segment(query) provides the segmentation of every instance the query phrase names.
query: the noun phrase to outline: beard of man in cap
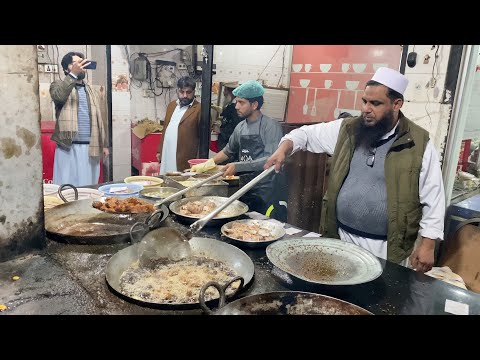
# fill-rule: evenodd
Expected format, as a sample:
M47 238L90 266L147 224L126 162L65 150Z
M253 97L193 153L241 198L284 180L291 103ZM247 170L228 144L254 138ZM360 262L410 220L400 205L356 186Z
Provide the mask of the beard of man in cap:
M355 130L355 147L373 148L378 141L389 131L394 127L397 122L400 109L404 103L403 95L394 90L389 88L374 80L371 80L367 82L362 100L363 101L362 110L362 118Z

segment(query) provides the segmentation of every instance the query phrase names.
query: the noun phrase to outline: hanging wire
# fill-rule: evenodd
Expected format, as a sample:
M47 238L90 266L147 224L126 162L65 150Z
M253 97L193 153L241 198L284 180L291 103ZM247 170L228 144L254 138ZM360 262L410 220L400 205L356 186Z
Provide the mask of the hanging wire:
M269 65L270 63L276 55L277 54L279 50L282 45L279 45L273 56L271 57L267 64L263 69L259 75L257 79L257 81L258 81L265 70Z

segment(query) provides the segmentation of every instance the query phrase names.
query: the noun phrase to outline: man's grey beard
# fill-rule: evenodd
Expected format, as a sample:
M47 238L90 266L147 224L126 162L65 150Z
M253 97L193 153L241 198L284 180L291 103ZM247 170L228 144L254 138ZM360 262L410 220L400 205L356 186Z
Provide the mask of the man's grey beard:
M379 140L391 129L393 122L393 110L390 112L385 114L374 126L368 127L364 124L363 115L355 130L355 147L374 148Z

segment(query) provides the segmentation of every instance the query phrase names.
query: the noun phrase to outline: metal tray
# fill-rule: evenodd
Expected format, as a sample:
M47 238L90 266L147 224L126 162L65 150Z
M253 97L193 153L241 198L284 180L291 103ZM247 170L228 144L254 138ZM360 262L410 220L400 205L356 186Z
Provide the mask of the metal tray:
M229 222L223 225L221 229L222 236L230 243L237 246L243 247L256 248L265 247L270 244L282 238L286 233L285 229L277 223L270 222L267 220L260 220L246 219L244 220L237 220ZM235 238L227 234L226 230L231 228L234 223L254 224L269 230L274 239L268 240L258 241L245 239L241 240L242 239Z
M279 269L297 278L310 283L332 285L354 285L369 282L379 277L382 273L383 269L378 258L368 251L354 244L342 240L329 238L292 238L271 243L266 249L267 258Z
M209 196L215 196L228 197L228 183L224 181L220 180L213 180L211 182L186 192L184 196L186 197ZM181 181L194 180L199 180L194 177L186 176L169 176L165 178L167 178L172 182L177 185L172 187L177 187L181 189L187 188L179 182Z

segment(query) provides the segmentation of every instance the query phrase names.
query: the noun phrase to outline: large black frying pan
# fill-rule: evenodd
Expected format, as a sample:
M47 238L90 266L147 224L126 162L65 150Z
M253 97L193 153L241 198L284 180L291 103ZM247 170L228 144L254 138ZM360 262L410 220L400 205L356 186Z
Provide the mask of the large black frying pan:
M203 302L202 295L209 286L213 286L217 288L222 296L225 293L223 287L216 283L208 283L202 289L200 296L200 302L204 311L211 314L220 315L373 315L372 313L358 306L339 299L320 294L303 292L288 291L272 292L253 295L241 298L226 305L224 297L220 298L220 308L215 311L210 310Z
M50 239L61 242L75 244L95 244L99 245L121 243L126 243L130 241L130 229L132 225L138 222L144 222L151 213L127 214L122 214L108 213L97 209L92 206L93 201L105 201L105 197L96 200L90 199L74 201L59 205L45 212L45 226L47 237ZM158 214L150 223L157 226L167 217L169 213L168 209L165 205L161 205ZM137 229L139 233L143 229Z
M194 237L188 241L192 251L192 256L201 256L206 257L223 262L229 267L234 270L239 277L243 278L243 287L252 281L254 274L254 264L248 255L241 250L234 246L214 239L208 238ZM190 309L199 307L199 303L189 303L153 302L142 299L138 299L131 297L122 290L121 285L121 279L122 275L134 262L138 261L138 248L139 244L137 243L119 251L109 260L106 269L106 280L111 290L120 297L126 300L140 305L154 308L177 309ZM211 300L206 303L212 305L218 300ZM243 289L240 287L237 292L239 292Z

